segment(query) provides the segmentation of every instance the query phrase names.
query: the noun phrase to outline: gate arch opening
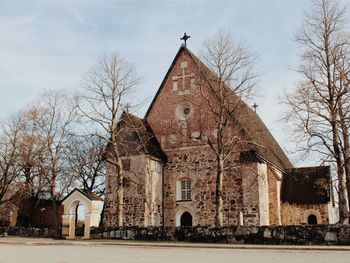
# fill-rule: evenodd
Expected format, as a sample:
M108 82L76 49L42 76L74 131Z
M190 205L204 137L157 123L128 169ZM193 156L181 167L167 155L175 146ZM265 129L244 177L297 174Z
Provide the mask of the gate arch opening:
M84 203L83 202L79 202L76 208L75 213L75 236L78 237L83 237L85 232L85 220L86 208Z

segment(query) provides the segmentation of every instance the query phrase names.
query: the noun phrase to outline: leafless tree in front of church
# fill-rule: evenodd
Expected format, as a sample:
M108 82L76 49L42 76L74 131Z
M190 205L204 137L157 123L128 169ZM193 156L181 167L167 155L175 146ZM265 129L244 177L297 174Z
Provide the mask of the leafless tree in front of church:
M115 186L117 187L118 225L122 226L123 197L122 184L123 186L122 167L122 163L118 151L118 123L122 112L129 107L129 97L133 92L139 80L136 75L134 67L121 56L117 54L111 54L101 59L86 75L84 79L84 89L83 93L80 97L79 108L82 116L97 128L90 133L103 139L107 146L107 149L105 157L107 162L114 171L116 178Z
M63 92L57 91L43 93L40 100L39 105L42 117L42 121L40 134L44 139L45 150L43 166L45 184L47 189L49 189L53 204L55 232L56 237L60 237L59 228L59 223L57 202L62 196L64 194L68 184L72 182L71 178L72 176L67 164L67 154L69 154L67 145L70 136L73 132L73 126L76 119L76 106L72 98Z
M78 185L90 191L95 193L100 196L104 195L105 191L105 184L104 182L106 174L106 171L104 163L105 142L99 137L95 136L71 136L68 145L69 151L70 153L67 157L68 164L70 169L74 175L74 179Z
M339 222L344 224L349 216L349 208L346 201L350 191L350 157L349 138L350 102L349 98L350 92L349 88L350 72L350 42L349 33L346 29L347 25L345 19L347 10L335 0L314 0L312 9L306 16L303 26L295 38L303 49L299 70L301 79L294 91L289 92L284 95L283 102L287 105L289 110L285 118L286 122L293 124L293 134L298 136L299 149L308 154L312 153L320 157L321 161L334 164L336 173L339 207Z
M72 128L75 118L75 107L68 95L58 91L54 91L44 93L37 102L32 104L17 114L4 124L1 132L3 137L1 148L1 156L0 165L1 179L4 183L4 188L0 188L10 193L8 193L0 199L10 198L12 202L20 204L23 199L34 197L39 198L40 194L45 193L49 193L49 197L53 202L55 233L58 238L59 234L59 223L57 202L69 187L72 178L67 165L67 141L72 133Z
M234 154L239 152L241 138L233 133L232 127L234 127L237 113L243 114L242 107L246 107L244 102L250 99L253 93L257 74L254 68L256 58L250 52L246 46L242 43L235 43L229 33L224 31L220 31L206 41L201 53L201 59L207 66L199 66L202 86L201 93L211 114L214 116L217 132L214 140L209 136L202 135L202 139L208 144L215 154L216 180L216 226L223 226L223 198L222 194L223 186L223 178L227 169L227 162Z
M15 115L8 120L1 122L0 139L0 205L7 202L17 193L20 172L16 164L17 162L18 154L17 149L18 149L20 133L22 129L21 126L22 121L20 117Z

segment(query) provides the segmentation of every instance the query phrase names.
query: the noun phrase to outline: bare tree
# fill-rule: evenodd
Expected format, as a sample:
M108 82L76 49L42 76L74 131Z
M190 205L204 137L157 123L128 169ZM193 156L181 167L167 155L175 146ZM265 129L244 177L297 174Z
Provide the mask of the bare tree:
M104 162L105 143L100 137L94 136L93 137L89 136L72 136L69 145L69 153L67 157L69 164L70 169L74 175L74 177L80 187L87 189L95 193L100 196L103 196L105 192L105 188L104 185L106 173Z
M306 17L302 28L295 39L304 48L299 69L302 79L295 90L285 94L283 102L290 108L284 120L293 123L293 132L298 135L298 141L301 150L307 154L314 153L318 154L323 162L331 162L335 164L338 183L339 215L340 222L345 222L349 215L349 210L347 206L347 196L346 183L350 191L349 156L349 92L350 54L349 50L350 42L348 32L345 32L345 9L338 4L336 0L314 0L312 11Z
M210 147L215 154L216 180L216 226L223 226L223 198L222 194L223 184L223 179L227 165L227 161L240 151L241 139L233 130L237 113L242 114L242 107L246 107L243 101L251 98L257 75L254 69L255 58L249 51L245 45L241 43L235 43L228 32L220 31L205 42L201 55L202 60L207 66L199 64L200 75L202 79L201 92L202 96L206 102L207 108L214 117L217 133L214 140L211 136L202 135L201 137Z
M2 136L1 165L2 171L1 173L4 186L9 183L16 182L16 190L14 193L19 199L19 192L21 192L20 196L23 198L37 195L40 191L42 186L41 169L40 169L45 146L44 141L40 133L40 119L39 109L33 105L27 109L19 112L11 117L8 121L2 123ZM2 189L5 190L6 186Z
M45 174L45 184L50 193L52 199L53 209L55 216L54 221L56 238L60 235L59 231L57 202L68 187L64 184L73 182L67 161L68 147L69 138L72 133L74 123L76 115L76 106L67 94L59 91L52 91L43 94L40 101L42 118L43 121L41 131L42 136L45 140L44 143L45 147L44 162L43 167Z
M43 109L38 105L33 104L26 109L18 113L18 115L21 120L21 128L18 139L16 164L20 172L20 177L22 178L27 196L38 196L44 186L43 177L44 177L43 168L44 154L46 149L45 140L42 133L43 123L44 123L42 111Z
M55 228L56 236L59 237L58 212L57 202L73 182L72 175L67 162L68 150L68 140L71 136L75 117L75 112L76 108L72 100L70 100L68 95L58 91L51 91L42 95L38 101L12 117L7 123L3 123L2 128L2 137L0 151L0 169L1 175L0 200L16 197L16 201L20 203L20 198L37 197L44 192L49 192L53 202L53 208L55 215Z
M0 204L5 203L16 193L18 189L19 177L20 172L16 164L17 158L17 149L19 142L19 134L21 130L21 119L16 116L11 118L8 122L1 122L0 147Z
M106 181L106 194L110 191L114 191L116 186L117 200L118 227L122 225L123 211L123 191L122 187L123 183L122 169L122 165L118 151L118 129L117 125L122 112L128 107L128 97L133 91L138 82L138 78L135 73L134 67L118 54L112 54L101 59L96 66L91 69L86 75L84 81L84 93L81 97L79 108L82 116L86 118L99 127L98 131L96 135L103 139L108 147L105 155L108 166L112 170L116 177L109 184L113 184L113 190Z

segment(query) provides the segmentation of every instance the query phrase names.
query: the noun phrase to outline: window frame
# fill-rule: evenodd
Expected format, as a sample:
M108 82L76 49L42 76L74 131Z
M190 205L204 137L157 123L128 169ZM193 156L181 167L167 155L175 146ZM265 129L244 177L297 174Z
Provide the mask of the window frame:
M185 179L181 179L177 181L177 183L176 188L177 186L176 192L177 192L176 196L176 200L179 201L192 201L192 180L191 180L187 178Z

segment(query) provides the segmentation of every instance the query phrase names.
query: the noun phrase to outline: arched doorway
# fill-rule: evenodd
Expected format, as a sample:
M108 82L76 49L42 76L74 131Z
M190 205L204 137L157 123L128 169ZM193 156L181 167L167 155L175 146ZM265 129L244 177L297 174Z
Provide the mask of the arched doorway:
M307 220L309 225L313 225L317 224L317 217L314 215L312 214L308 216Z
M76 207L75 212L75 236L78 237L83 237L85 232L85 216L86 212L85 205L83 202L79 202Z
M187 211L183 213L180 218L180 226L191 226L193 225L192 220L192 215L188 212Z
M77 237L75 236L80 236L85 239L90 238L90 227L99 227L100 215L103 203L102 199L93 193L87 190L74 189L71 193L66 196L62 201L64 208L64 213L62 216L62 237L69 239L73 239ZM79 207L81 208L79 212Z

